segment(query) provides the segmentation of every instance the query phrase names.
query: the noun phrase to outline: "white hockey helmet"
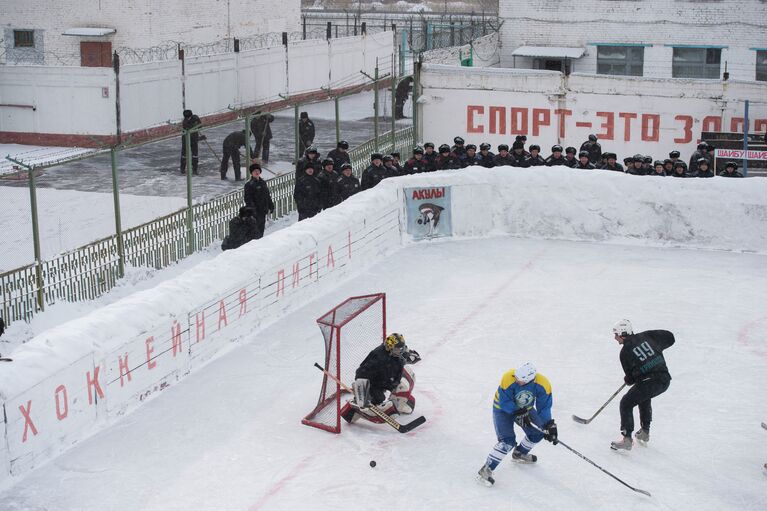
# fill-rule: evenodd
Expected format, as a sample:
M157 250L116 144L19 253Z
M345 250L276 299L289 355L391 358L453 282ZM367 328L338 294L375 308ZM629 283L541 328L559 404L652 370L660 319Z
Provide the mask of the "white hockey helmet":
M535 366L531 362L527 362L515 369L515 377L520 384L526 384L532 381L535 377L537 373Z
M622 319L616 323L613 327L613 333L621 337L629 335L633 335L633 329L632 325L630 321L626 319Z

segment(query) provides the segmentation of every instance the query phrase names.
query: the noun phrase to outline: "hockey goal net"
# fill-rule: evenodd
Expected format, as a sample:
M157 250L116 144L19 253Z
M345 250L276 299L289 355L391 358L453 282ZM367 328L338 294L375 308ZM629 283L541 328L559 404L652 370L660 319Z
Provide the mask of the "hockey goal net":
M357 368L368 353L382 343L386 334L386 301L384 292L362 296L350 297L319 318L317 322L324 338L325 348L324 366L328 372L348 386L352 383ZM342 406L342 395L345 391L332 379L323 373L322 385L316 407L302 420L303 424L336 433L341 432L341 421L340 410Z

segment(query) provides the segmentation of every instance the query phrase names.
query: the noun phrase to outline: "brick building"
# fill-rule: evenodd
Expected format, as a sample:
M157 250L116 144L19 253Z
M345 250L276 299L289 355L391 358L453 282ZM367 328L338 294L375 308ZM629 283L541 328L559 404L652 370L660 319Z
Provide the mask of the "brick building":
M209 43L229 38L245 37L269 32L298 31L300 21L300 0L281 0L277 9L274 0L195 0L191 2L174 0L0 0L3 43L0 52L5 57L0 62L50 65L79 63L90 66L109 66L109 56L113 50L121 47L144 48L181 42L190 44Z
M641 76L652 78L702 78L721 79L727 70L731 79L767 81L767 2L759 0L499 0L499 12L504 21L501 31L501 66L506 67L558 70L595 74Z

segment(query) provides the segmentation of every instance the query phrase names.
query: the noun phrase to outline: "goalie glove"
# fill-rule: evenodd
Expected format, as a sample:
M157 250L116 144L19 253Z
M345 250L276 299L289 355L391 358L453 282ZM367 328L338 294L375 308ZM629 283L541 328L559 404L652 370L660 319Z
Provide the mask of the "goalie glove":
M414 350L409 350L403 354L403 358L404 358L406 364L414 364L420 361L422 359L421 358L418 352Z
M354 397L351 405L359 409L364 409L370 407L369 393L370 383L368 379L358 378L352 384L352 389Z

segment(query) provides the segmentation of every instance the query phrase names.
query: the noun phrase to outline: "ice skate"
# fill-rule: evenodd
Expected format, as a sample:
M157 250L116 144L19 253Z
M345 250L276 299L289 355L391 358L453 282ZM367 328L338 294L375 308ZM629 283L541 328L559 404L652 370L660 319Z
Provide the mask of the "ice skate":
M477 480L488 487L494 485L494 479L492 476L493 472L486 463L482 468L478 471Z
M635 435L636 440L643 444L649 442L650 436L649 432L650 431L643 428L638 431Z
M523 453L519 451L515 448L512 452L512 459L519 462L524 463L535 463L537 460L537 456L533 455L529 453Z
M617 441L611 442L611 449L616 450L625 450L630 451L633 446L633 442L630 436L623 436L621 440Z

